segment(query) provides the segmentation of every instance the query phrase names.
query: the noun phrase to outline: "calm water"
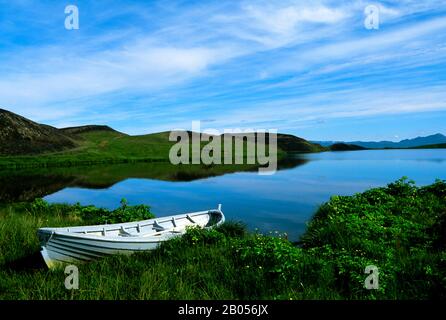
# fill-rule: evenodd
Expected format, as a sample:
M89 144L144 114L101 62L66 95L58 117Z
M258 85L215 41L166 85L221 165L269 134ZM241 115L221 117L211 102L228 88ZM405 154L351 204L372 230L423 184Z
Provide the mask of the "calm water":
M383 186L406 175L420 185L430 184L437 178L446 179L446 150L380 150L376 151L330 152L315 154L298 155L298 165L278 172L271 176L261 176L254 172L239 172L186 182L163 181L154 179L129 178L104 189L94 189L74 187L67 187L45 197L49 202L58 202L90 204L111 209L117 207L121 198L125 197L131 204L149 204L156 215L160 216L212 208L216 207L218 203L222 203L224 212L228 219L243 220L251 229L258 228L264 232L275 231L287 232L294 240L305 230L306 224L315 212L318 206L329 199L331 195L349 195L377 186Z

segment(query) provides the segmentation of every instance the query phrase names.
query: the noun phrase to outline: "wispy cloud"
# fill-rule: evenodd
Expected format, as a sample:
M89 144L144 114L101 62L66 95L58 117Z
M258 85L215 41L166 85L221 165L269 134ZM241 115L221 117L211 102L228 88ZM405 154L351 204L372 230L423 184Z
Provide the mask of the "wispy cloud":
M0 105L36 120L59 126L101 122L136 134L184 126L194 119L213 119L212 126L270 126L305 135L305 130L323 117L320 130L327 130L326 119L343 119L445 110L446 35L442 32L446 26L446 1L322 1L262 1L220 2L208 1L189 3L171 1L163 2L78 1L81 22L79 31L68 31L63 28L64 4L54 6L48 2L21 1L12 3L0 0L3 10L0 14ZM369 3L380 7L381 25L379 30L370 31L364 28L364 9Z

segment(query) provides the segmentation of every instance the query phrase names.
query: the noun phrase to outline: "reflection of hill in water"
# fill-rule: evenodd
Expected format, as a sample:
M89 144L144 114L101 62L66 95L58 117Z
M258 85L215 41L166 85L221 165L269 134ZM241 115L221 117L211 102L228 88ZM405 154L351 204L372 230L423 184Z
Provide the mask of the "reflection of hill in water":
M77 187L93 189L106 189L121 181L131 178L152 179L168 181L190 181L223 175L236 172L254 172L259 169L253 165L215 165L211 166L197 165L191 165L175 166L170 164L160 163L137 163L135 164L121 164L115 165L43 169L19 171L0 172L0 202L27 201L38 197L42 197L54 193L67 187ZM290 158L279 161L278 170L289 169L305 164L308 160Z

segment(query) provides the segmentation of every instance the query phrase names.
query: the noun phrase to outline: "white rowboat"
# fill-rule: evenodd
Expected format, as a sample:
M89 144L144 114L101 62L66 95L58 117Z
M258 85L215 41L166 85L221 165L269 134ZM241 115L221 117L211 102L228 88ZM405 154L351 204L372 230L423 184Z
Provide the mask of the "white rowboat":
M177 215L147 220L126 223L58 228L39 228L38 235L42 247L41 254L49 268L53 268L62 263L71 263L91 261L108 255L121 254L130 254L135 252L155 249L164 241L184 234L187 227L197 226L203 228L212 228L220 225L226 220L219 204L217 209Z

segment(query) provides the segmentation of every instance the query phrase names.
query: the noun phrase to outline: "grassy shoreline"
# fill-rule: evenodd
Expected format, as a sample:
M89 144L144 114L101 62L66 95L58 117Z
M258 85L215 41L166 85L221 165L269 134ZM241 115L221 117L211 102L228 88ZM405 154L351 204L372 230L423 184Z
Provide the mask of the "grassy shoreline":
M8 204L0 208L1 253L0 258L0 299L446 299L446 183L440 180L429 186L417 187L411 182L400 180L385 187L372 189L349 197L334 196L320 208L310 223L298 246L287 240L286 235L274 234L265 235L249 232L240 223L228 223L217 229L208 231L193 229L181 238L167 242L157 250L129 256L115 256L79 266L80 276L80 290L69 291L64 288L64 270L49 271L38 265L39 246L36 235L37 227L88 224L99 217L111 213L92 207L49 205L43 202ZM365 275L364 270L369 264L379 267L379 290L368 290L364 288Z
M28 157L4 157L0 159L0 170L10 170L46 168L59 168L80 167L107 164L119 164L142 163L168 163L168 160L161 158L128 158L124 157L110 158L90 157L92 158L70 157L60 157L56 158L53 156L42 156L36 157L30 156Z

